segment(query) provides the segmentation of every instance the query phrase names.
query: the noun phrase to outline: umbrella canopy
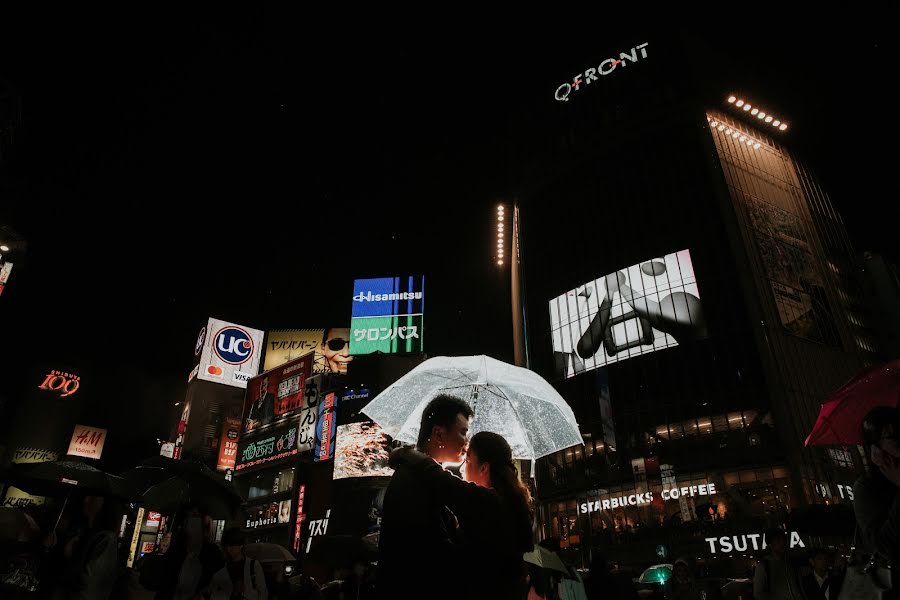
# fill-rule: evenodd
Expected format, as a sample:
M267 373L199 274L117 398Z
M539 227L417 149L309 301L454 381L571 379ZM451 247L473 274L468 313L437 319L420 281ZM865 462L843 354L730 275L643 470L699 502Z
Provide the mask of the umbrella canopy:
M568 575L568 570L560 558L554 553L539 545L535 545L533 550L524 554L523 559L524 561L535 565L545 569L550 569L562 572Z
M35 463L25 463L15 464L2 476L6 481L30 494L41 496L66 496L73 492L90 495L113 496L125 499L136 499L140 494L127 480L99 470L85 463L68 460Z
M576 419L570 407L550 384L534 372L483 355L456 357L436 357L423 362L382 392L364 408L363 412L379 424L388 435L405 442L416 442L423 409L436 395L449 394L467 401L475 412L471 432L490 431L502 435L510 445L515 458L536 459L562 449L583 443Z
M309 555L310 559L333 567L350 566L356 561L368 562L377 560L378 550L370 541L360 537L348 535L336 535L332 536L320 536L313 538Z
M149 507L164 513L172 513L185 506L195 505L213 518L222 519L232 518L240 506L242 499L232 484L201 463L171 459L166 457L158 456L142 462L139 466L123 473L123 477L140 490L142 502Z
M805 441L805 445L841 445L845 446L861 444L861 424L866 415L871 409L881 406L897 406L900 401L900 359L889 363L864 370L828 398L823 405L812 431Z
M245 545L244 550L245 557L256 560L262 563L281 562L291 562L297 559L286 549L280 545L272 543L259 542Z

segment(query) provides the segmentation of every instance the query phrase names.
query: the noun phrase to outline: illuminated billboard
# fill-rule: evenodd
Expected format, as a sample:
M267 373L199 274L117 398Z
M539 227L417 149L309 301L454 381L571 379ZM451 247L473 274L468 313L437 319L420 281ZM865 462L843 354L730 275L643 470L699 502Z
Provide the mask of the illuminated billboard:
M305 398L308 392L306 384L312 373L313 354L308 355L291 361L251 379L248 385L243 412L243 431L248 432L271 425L298 413L306 407Z
M291 360L305 355L311 352L318 350L325 332L323 329L290 329L286 330L268 330L265 348L264 370L269 371Z
M76 425L71 438L67 453L70 456L77 456L96 459L100 459L105 443L107 430L103 429L80 425Z
M219 320L211 317L205 329L198 338L195 348L200 347L199 368L197 375L198 379L246 389L248 381L258 373L264 335L262 331Z
M355 280L352 302L350 354L355 355L367 354L378 351L385 353L398 353L419 352L423 351L424 276L397 277Z
M567 377L636 356L676 346L681 343L706 337L706 325L689 250L684 250L630 266L584 284L550 301L551 331L553 349L560 375Z
M276 368L289 360L308 355L314 357L312 370L313 374L346 374L348 363L352 361L350 353L350 330L345 327L331 327L326 329L270 330L268 335L264 365L266 371Z
M334 480L348 478L381 476L390 477L394 471L388 465L390 453L391 438L385 433L378 424L371 421L346 424L338 426L336 435L335 460L333 475Z

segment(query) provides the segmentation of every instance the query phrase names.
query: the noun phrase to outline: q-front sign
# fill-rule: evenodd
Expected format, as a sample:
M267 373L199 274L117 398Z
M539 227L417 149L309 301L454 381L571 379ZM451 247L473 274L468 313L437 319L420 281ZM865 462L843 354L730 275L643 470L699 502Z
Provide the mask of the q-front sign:
M571 83L563 83L555 90L555 100L562 102L567 102L571 94L589 86L594 82L598 82L600 78L610 75L618 68L624 68L630 63L634 63L647 58L647 49L648 43L643 43L630 49L630 52L620 52L618 58L606 58L596 67L591 67L573 77Z

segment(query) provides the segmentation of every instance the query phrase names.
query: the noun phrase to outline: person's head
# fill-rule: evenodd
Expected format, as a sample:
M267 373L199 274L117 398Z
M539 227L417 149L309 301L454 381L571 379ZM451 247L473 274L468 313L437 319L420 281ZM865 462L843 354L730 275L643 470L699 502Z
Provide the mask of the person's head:
M887 466L887 459L900 460L900 446L898 442L900 438L900 409L892 407L878 407L873 409L867 414L862 423L862 437L866 457L876 466L880 467Z
M101 496L84 496L82 503L82 514L91 522L93 522L103 509L105 502L105 498Z
M531 526L533 516L531 495L529 490L519 479L513 458L511 448L503 437L493 432L482 431L473 436L470 442L464 470L466 479L481 486L495 489L510 511L515 511L521 520L521 527L516 530L522 532L522 540L517 540L523 547L523 552L530 550L532 545Z
M121 506L115 499L98 496L85 496L82 502L82 514L90 528L108 531L116 531L121 522L122 511Z
M237 529L229 529L224 532L222 538L222 545L225 550L227 559L233 562L243 559L243 551L245 540L241 531Z
M765 539L767 546L773 555L780 558L786 553L787 547L787 539L786 532L780 528L769 528L765 534Z
M418 449L429 455L437 462L461 462L466 452L470 422L474 412L466 402L458 398L447 395L439 395L429 402L422 415L417 443Z
M678 559L673 564L673 572L672 576L676 583L685 584L690 582L691 578L691 572L690 567L686 560L682 559Z
M260 381L259 396L260 399L264 398L267 393L268 387L268 376L264 376Z
M824 577L828 570L828 554L826 550L822 549L814 549L811 553L809 558L810 564L817 575Z
M319 352L324 356L329 371L333 373L347 374L347 364L352 361L353 357L349 353L349 329L330 328L324 331L322 341L320 345Z

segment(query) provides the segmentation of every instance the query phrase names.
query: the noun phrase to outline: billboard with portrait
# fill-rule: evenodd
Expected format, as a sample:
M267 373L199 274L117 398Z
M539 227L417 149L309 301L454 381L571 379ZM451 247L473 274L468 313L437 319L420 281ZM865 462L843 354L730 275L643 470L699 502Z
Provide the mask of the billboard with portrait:
M568 377L618 361L676 346L681 343L707 337L706 325L689 250L683 250L633 265L588 282L550 301L552 347L561 376Z
M312 354L307 354L251 379L248 385L243 414L243 432L249 432L275 424L298 414L306 407L307 383L311 376L314 358Z
M245 389L249 380L258 373L264 335L262 331L216 319L210 318L205 329L197 339L197 347L200 347L199 368L196 375L199 379Z
M290 360L307 355L313 357L312 373L317 374L347 374L347 365L353 360L350 351L350 329L345 327L332 327L324 329L308 329L274 330L269 332L266 344L265 370L270 370Z
M396 353L423 352L424 276L406 276L355 280L352 302L350 353L355 356L375 352Z

